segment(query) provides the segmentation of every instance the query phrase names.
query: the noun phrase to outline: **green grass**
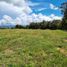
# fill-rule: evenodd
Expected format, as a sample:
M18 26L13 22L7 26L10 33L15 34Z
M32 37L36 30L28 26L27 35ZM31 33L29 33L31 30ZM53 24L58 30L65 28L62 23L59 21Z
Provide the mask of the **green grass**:
M12 29L1 29L0 32L0 67L67 67L67 33L66 31L58 30L30 30L16 29L10 30Z

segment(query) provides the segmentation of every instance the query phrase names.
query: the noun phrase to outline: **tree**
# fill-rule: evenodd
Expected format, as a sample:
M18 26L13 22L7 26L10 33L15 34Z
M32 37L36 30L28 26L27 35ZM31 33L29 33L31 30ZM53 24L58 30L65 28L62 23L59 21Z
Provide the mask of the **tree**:
M40 22L40 29L46 29L47 27L47 23L48 25L47 21L44 21Z
M61 21L59 20L53 20L52 23L52 29L61 29Z
M66 29L67 31L67 2L63 3L61 5L61 10L63 15L62 24L62 29Z
M25 27L21 25L18 25L18 24L14 27L20 29L24 29Z
M36 23L32 22L31 24L30 22L29 28L32 29L39 29L39 23Z

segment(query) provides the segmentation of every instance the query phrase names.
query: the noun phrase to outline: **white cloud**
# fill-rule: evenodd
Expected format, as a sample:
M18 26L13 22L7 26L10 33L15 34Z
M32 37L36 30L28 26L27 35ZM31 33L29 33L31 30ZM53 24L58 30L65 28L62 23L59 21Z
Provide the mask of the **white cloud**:
M15 5L21 6L21 2L22 4L23 2L22 6L23 5L27 4L25 2L25 0L0 0L1 1L8 2L6 3L11 3Z
M61 20L62 18L62 17L54 15L55 14L50 14L52 15L48 16L54 20Z
M54 15L55 14L52 14L48 16L44 15L40 13L38 14L32 14L32 18L33 20L31 21L38 22L43 21L43 20L47 21L58 20L56 19L61 20L62 17Z
M8 3L11 3L18 6L25 6L27 5L32 6L36 6L40 4L38 3L34 3L28 0L0 0L0 1L4 1Z
M29 4L24 0L0 0L0 13L2 10L3 14L5 11L5 14L3 15L3 19L0 20L0 25L14 25L18 24L25 25L30 23L31 22L39 22L44 20L49 21L56 19L61 19L61 17L57 16L56 16L53 14L52 14L49 16L43 15L42 13L36 14L31 12L34 11L28 6L32 5L30 6L38 5L36 4L31 5L31 3ZM19 15L17 16L16 17L14 20L9 14L8 16L8 13L15 16L15 15ZM45 9L47 8L42 8L40 9L38 10L40 11ZM50 7L53 9L56 9L56 6L55 8L52 6Z
M28 1L28 5L31 6L37 6L41 4L39 3L34 3L30 1Z
M62 17L56 16L53 14L52 14L49 16L44 15L40 13L38 14L32 13L34 14L29 15L23 14L18 17L15 19L13 19L9 16L5 15L1 21L0 19L0 26L1 24L4 25L8 24L15 25L17 24L22 25L26 25L30 23L31 22L40 22L44 20L47 21L57 20L55 19L61 20Z
M29 13L33 12L32 11L32 9L26 4L24 0L22 0L22 1L21 4L22 2L22 6L17 6L12 3L10 3L4 2L7 0L3 1L0 1L0 10L11 12L11 13L15 13L20 14L24 12ZM21 0L19 0L17 1L21 1ZM18 4L19 4L19 3L18 2ZM6 8L5 9L5 7L6 7Z
M22 8L20 7L15 6L12 4L11 4L4 2L0 2L0 11L6 12L7 13L20 14L22 13Z
M8 26L9 27L10 27L14 25L13 19L9 16L5 15L4 14L3 19L0 20L0 26L1 26L4 27L2 26L6 27Z
M59 8L52 4L50 4L50 8L54 10L58 10Z
M46 8L42 8L38 9L38 11L42 11L48 9Z

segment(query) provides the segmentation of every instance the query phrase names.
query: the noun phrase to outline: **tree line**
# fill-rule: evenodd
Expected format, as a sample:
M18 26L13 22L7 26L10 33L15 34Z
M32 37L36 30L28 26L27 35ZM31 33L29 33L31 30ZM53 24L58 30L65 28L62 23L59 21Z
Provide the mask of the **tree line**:
M32 22L28 25L24 26L20 25L16 25L15 28L23 29L21 28L26 29L61 29L62 28L61 25L61 20L54 20L52 21L48 21L36 22Z

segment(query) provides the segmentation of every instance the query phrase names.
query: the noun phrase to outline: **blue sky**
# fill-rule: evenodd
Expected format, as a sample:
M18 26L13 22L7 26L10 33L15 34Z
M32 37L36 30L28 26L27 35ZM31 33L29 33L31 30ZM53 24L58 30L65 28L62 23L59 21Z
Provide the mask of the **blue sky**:
M45 21L49 21L56 20L56 19L61 20L63 15L62 16L61 12L59 8L63 2L67 2L67 0L0 0L0 25L7 25L12 24L13 25L20 24L24 25L23 24L25 25L30 23L31 22L39 22L45 20Z
M49 4L52 4L57 7L60 7L63 2L67 2L67 0L29 0L35 3L41 3L37 6L33 7L34 9L39 7L42 8L48 8L46 9L41 11L41 13L48 15L52 14L52 13L59 16L63 16L61 15L61 11L58 9L59 10L54 10L49 7ZM36 11L35 11L33 12L40 13Z

